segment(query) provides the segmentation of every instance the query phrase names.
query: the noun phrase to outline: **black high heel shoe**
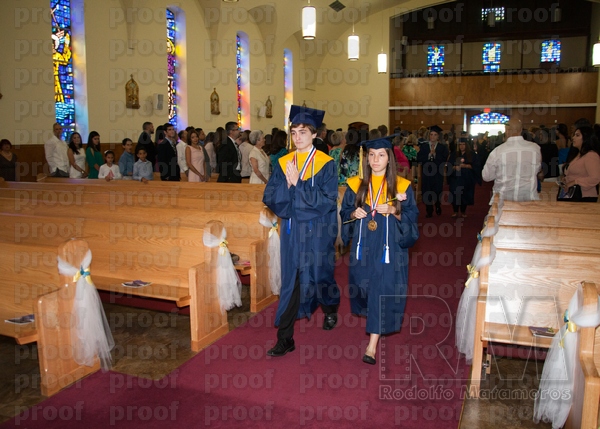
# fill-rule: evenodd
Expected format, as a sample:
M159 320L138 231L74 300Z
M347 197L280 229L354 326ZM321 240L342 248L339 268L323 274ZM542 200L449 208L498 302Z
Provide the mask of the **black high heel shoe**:
M371 365L375 365L376 363L376 359L373 357L366 354L365 354L362 359L363 362Z

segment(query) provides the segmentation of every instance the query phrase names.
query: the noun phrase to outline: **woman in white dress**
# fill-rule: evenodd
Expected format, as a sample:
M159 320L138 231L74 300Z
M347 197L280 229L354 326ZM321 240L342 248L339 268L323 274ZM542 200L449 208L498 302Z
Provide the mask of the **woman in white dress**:
M69 171L69 178L83 178L87 177L86 166L86 155L83 149L81 135L77 132L73 132L70 136L68 146L69 146L68 153L67 151L70 166Z
M251 132L249 137L250 143L254 145L249 154L249 158L252 169L249 181L250 184L266 184L270 176L270 167L271 163L269 158L263 150L265 143L265 137L263 132L259 130Z

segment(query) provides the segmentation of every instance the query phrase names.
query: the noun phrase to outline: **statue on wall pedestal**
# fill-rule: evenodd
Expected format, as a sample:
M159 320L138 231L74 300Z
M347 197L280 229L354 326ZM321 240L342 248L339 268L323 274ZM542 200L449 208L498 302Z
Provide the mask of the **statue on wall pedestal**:
M138 85L133 78L133 75L130 75L131 79L126 83L126 107L133 109L140 109L139 98L139 89Z
M271 118L273 117L272 112L272 103L270 99L270 97L269 95L265 105L266 107L266 118Z
M211 114L215 115L219 115L220 114L219 101L219 96L216 91L216 88L214 88L213 92L210 97L211 113Z

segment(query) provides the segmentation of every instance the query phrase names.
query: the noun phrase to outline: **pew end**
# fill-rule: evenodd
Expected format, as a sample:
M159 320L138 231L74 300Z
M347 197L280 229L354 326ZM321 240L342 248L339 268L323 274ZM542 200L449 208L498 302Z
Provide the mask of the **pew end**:
M229 332L229 327L226 312L221 312L218 296L218 284L216 274L216 270L219 254L219 247L215 248L205 248L204 262L191 267L189 271L189 285L191 298L190 307L191 345L193 351L198 352L211 344ZM221 221L211 221L206 224L205 229L218 238L224 227Z
M41 393L45 396L50 396L84 377L97 371L101 367L98 358L91 367L78 364L74 359L72 353L73 348L71 339L72 317L72 308L75 297L76 285L71 277L59 275L61 287L57 290L38 297L34 310L38 335L38 352L41 380ZM88 249L87 243L82 240L71 240L58 247L58 255L75 267L80 264Z
M251 275L251 285L250 294L251 300L250 311L254 313L259 312L280 298L271 292L271 288L269 276L269 268L268 239L256 241L251 244L250 251L251 258L250 263L252 268ZM261 267L264 269L257 269Z
M573 429L577 428L588 429L597 429L600 425L599 411L600 395L600 377L597 366L594 362L594 350L595 346L600 346L600 333L597 328L579 328L579 349L578 354L581 374L579 378L583 377L583 386L579 386L583 391L574 392L574 398L570 413L565 425L565 429ZM583 302L584 306L591 306L596 309L598 303L598 290L596 284L592 282L583 282Z

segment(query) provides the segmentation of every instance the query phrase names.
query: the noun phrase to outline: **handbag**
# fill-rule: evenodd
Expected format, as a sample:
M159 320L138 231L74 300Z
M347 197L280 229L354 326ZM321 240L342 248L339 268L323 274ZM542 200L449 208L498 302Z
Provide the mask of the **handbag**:
M566 190L565 191L563 187L559 188L559 192L557 197L557 201L565 201L578 202L582 200L582 193L580 185L573 185Z

